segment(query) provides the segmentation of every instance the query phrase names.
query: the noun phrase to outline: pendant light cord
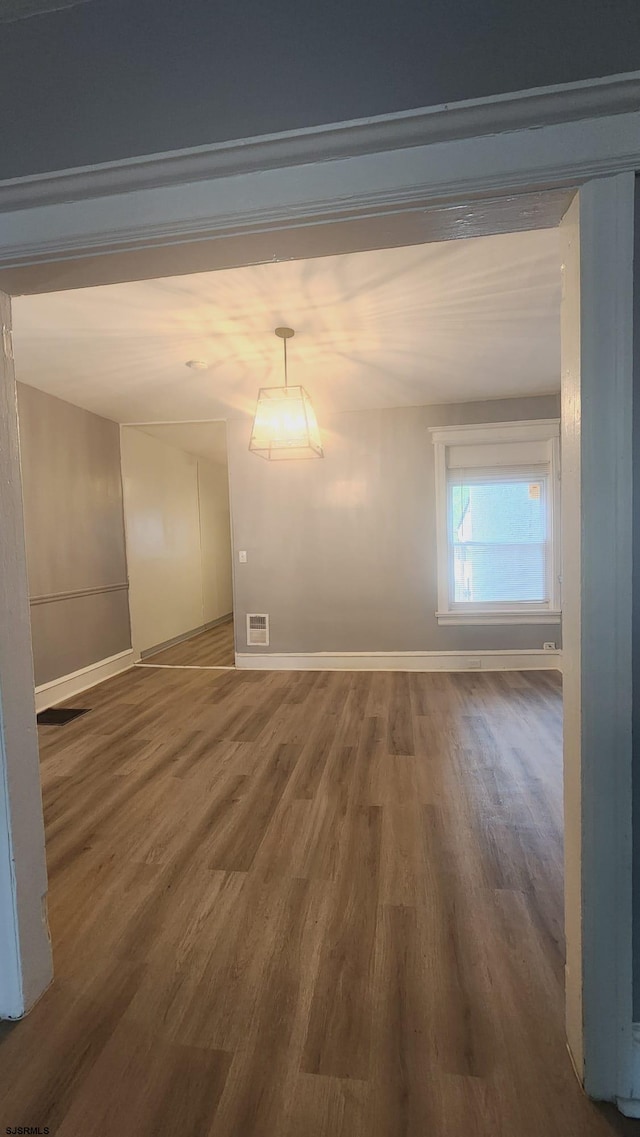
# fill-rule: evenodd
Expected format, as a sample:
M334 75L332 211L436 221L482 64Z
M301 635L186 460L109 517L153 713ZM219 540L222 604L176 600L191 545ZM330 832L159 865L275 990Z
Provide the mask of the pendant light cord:
M284 385L285 389L288 389L288 379L287 340L295 334L292 328L282 326L274 329L276 336L282 339L283 343L284 367Z

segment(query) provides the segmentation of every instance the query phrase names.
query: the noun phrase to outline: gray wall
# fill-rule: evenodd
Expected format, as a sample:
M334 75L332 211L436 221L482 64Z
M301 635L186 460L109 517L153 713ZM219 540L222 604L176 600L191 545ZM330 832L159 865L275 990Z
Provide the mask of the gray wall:
M633 819L633 984L634 1021L640 1021L640 175L636 175L635 184L634 265L634 316L633 373L634 379L633 402L634 451L633 456L633 601L632 624L632 665L633 697L632 725L633 743L632 773Z
M130 648L130 636L118 425L30 387L18 383L19 423L35 679L37 686Z
M92 0L65 11L0 26L0 98L3 109L0 178L315 125L632 70L640 67L640 4L635 0L492 0L489 4L471 0L330 0L306 4L296 0L250 0L224 4L206 0Z
M237 650L263 652L469 650L541 647L544 641L560 641L560 625L476 627L440 627L436 622L437 579L433 449L429 426L559 417L559 396L550 396L431 407L416 407L348 413L320 418L326 458L296 462L267 462L248 451L250 422L229 422L228 433L234 561ZM246 648L245 613L269 612L272 639L268 649ZM247 564L238 564L238 549L247 549Z

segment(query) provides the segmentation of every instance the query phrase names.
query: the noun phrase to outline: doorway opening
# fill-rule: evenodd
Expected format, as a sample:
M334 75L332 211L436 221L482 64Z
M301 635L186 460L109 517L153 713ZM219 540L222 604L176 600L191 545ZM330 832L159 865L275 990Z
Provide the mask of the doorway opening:
M493 918L514 938L528 931L536 987L559 1053L562 1048L562 887L561 626L548 547L554 539L552 443L557 444L560 409L560 202L555 196L547 227L278 264L23 297L15 303L16 376L109 411L118 420L133 669L96 688L87 726L70 726L68 753L59 733L44 738L49 795L51 767L75 779L86 759L86 737L109 732L91 753L100 800L117 796L119 833L133 860L157 862L159 882L172 849L180 849L230 767L229 798L212 802L223 822L206 829L211 872L243 871L259 891L264 873L287 909L289 858L303 880L334 878L353 891L353 912L364 928L347 949L358 994L358 1039L340 1060L348 1076L360 1076L368 1030L378 1039L381 1071L388 1023L373 1016L393 938L386 907L416 910L408 936L448 978L430 1013L453 1028L445 1062L479 1076L484 1044L498 1047L497 1010L486 1014L486 969L507 966L513 1001L520 997L514 959L500 960ZM324 458L312 462L268 463L248 450L256 390L280 374L280 355L272 350L273 324L296 323L290 369L310 389L323 434ZM304 1060L313 1073L336 1073L322 1026L326 994L338 981L328 946L343 916L336 907L319 945ZM446 503L456 506L456 557L466 556L464 596L438 581L439 562L450 560L436 521L441 507L436 480L438 446L442 448ZM37 379L37 328L65 327L65 364ZM68 837L63 826L49 843L54 939L58 932ZM189 337L195 324L207 329L208 369L186 370L188 350L173 343L178 316ZM358 828L365 814L379 904L358 883ZM217 653L232 609L239 627L238 670ZM491 945L480 968L463 942L476 917ZM250 612L268 617L269 643L251 644L244 630ZM248 901L239 899L236 952L253 928ZM438 879L438 917L429 918L424 893L430 872ZM374 994L363 987L365 960L381 952ZM111 841L111 813L95 818L101 848ZM196 417L215 402L226 403L226 422ZM470 987L471 1027L466 1027L458 984ZM227 481L230 485L235 571L233 603ZM342 1028L338 1011L330 1034L338 1052ZM451 925L458 948L450 958L444 932ZM351 805L341 832L341 785ZM136 370L122 370L134 344L138 349ZM220 963L219 983L236 967L232 958ZM144 312L150 347L132 316ZM185 866L180 882L202 899ZM114 790L111 755L123 752ZM241 1032L241 1001L233 1012L233 1031ZM484 898L474 911L471 895L477 888ZM144 824L150 794L155 816ZM460 610L467 594L475 611ZM496 587L487 589L487 563Z
M141 424L121 426L123 498L128 571L132 646L137 666L224 669L234 668L232 560L226 427L225 421Z

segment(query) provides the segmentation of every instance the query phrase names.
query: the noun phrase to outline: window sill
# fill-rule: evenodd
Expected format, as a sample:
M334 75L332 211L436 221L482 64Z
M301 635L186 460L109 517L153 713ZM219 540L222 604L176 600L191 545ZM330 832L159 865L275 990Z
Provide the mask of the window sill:
M486 610L470 612L459 611L441 612L436 612L437 624L446 626L459 625L471 626L476 625L484 626L493 625L546 625L559 624L561 620L561 612L556 610L534 611L491 611Z

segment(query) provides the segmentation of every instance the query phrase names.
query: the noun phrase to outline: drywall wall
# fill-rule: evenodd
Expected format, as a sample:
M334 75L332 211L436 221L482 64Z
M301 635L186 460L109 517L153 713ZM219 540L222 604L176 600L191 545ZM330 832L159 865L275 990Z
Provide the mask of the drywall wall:
M640 1023L640 174L635 178L634 275L634 382L633 425L634 429L633 478L633 500L634 504L633 523L634 554L633 559L633 590L634 600L632 616L633 656L632 674L633 684L633 868L633 984L634 1020Z
M18 384L19 425L35 683L39 686L130 648L130 637L118 425L24 384Z
M545 641L559 642L560 625L473 627L439 627L436 621L437 585L434 459L429 426L555 417L560 413L557 395L453 405L375 410L324 417L321 425L325 454L324 460L267 462L248 451L249 423L238 420L227 424L235 563L236 650L262 652L266 649L246 648L244 615L248 612L270 613L270 652L432 651L540 648ZM247 550L247 564L237 564L237 550Z
M197 459L135 429L123 428L122 433L122 467L133 648L136 654L202 625L202 599L197 481Z
M63 11L2 26L0 41L0 88L5 114L0 155L0 176L4 178L374 115L631 70L640 67L640 7L635 0L617 0L608 7L599 0L541 0L527 4L493 0L490 6L467 0L439 4L413 0L393 5L386 0L357 0L300 5L296 0L280 0L275 4L246 0L242 4L178 3L173 0L97 0Z
M199 628L231 612L229 519L226 466L218 468L137 428L122 427L122 467L133 646L137 656Z
M214 465L198 459L198 482L202 571L203 623L209 623L231 612L233 607L232 588L232 572L228 474L226 463Z
M0 1018L17 1018L28 1010L47 987L52 977L52 960L46 909L47 879L29 628L29 614L18 438L16 393L12 359L0 343L0 516L2 520L2 539L0 543L0 765ZM0 292L0 324L11 327L10 299Z

